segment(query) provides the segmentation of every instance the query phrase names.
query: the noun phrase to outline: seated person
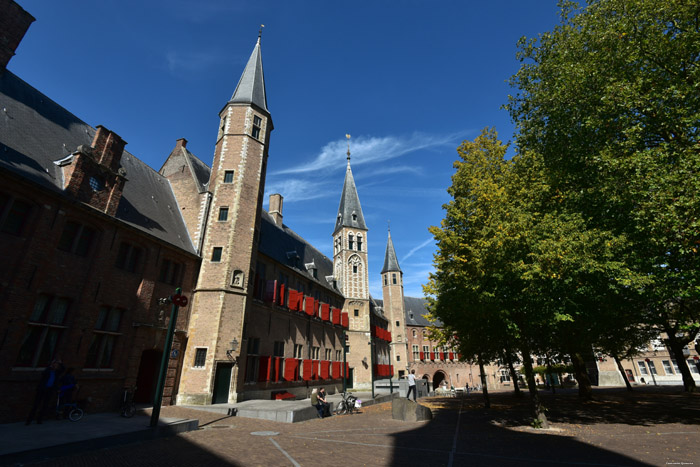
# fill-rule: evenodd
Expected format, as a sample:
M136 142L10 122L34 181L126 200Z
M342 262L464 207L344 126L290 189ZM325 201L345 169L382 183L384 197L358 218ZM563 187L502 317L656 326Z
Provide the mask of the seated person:
M319 418L323 418L323 408L322 404L319 403L318 392L317 388L313 388L310 400L312 406L316 407L318 411L318 416Z
M321 388L319 388L317 396L318 402L317 408L319 412L319 416L322 418L325 416L330 416L330 404L326 400L326 395L325 390L322 386Z

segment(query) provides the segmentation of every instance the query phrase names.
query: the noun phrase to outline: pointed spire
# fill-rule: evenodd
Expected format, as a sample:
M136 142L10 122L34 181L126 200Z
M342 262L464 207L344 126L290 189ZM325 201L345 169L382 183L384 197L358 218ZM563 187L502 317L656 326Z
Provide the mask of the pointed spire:
M261 54L261 37L263 24L261 27L257 42L238 83L230 101L230 102L252 104L269 113L267 106L266 93Z
M350 154L349 143L350 135L346 135L348 142L348 147L347 158L348 162L346 172L334 233L343 227L350 227L364 230L368 230L366 226L350 165Z
M386 272L392 272L396 271L398 272L402 272L399 265L391 237L390 228L388 230L388 239L385 254L385 258L383 267L380 274L384 274Z

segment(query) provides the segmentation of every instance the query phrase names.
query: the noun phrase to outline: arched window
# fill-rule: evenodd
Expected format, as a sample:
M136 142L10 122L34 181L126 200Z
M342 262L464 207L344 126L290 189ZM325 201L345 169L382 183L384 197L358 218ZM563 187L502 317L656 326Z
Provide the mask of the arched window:
M415 328L412 332L414 338L418 337L417 336L417 334Z
M348 235L349 248L351 251L354 247L354 236L351 234Z
M361 234L358 234L357 237L357 249L358 251L362 251L362 244L363 238Z

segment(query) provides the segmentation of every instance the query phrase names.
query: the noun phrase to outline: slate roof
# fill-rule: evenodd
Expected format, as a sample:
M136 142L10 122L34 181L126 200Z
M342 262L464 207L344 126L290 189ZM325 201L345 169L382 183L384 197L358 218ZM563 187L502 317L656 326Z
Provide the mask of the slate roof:
M183 146L176 146L168 157L159 171L163 176L167 177L171 175L173 171L179 171L183 164L187 166L199 193L202 193L208 190L209 179L211 170L208 165L203 162L187 149Z
M279 227L270 214L262 209L261 216L260 238L258 251L285 266L305 276L319 285L340 295L339 290L325 278L333 275L333 262L291 229L285 225ZM313 263L317 270L316 278L314 278L311 271L307 266Z
M388 236L387 247L386 245L384 264L380 274L391 271L396 271L401 272L401 271L396 255L392 240L390 230Z
M254 104L263 110L269 113L267 106L266 91L265 87L260 45L260 37L257 42L243 72L230 101L236 103Z
M432 323L422 316L428 314L426 306L427 301L423 298L413 297L408 297L404 296L404 307L405 321L407 326L417 326L426 327L434 325L439 327L443 325L439 320L434 323ZM379 306L383 306L383 300L375 300Z
M334 230L334 234L343 227L350 227L365 230L367 230L356 187L350 165L350 160L348 156L348 163L343 187L336 222L336 226Z
M75 152L78 146L91 144L96 130L6 69L0 77L0 169L5 169L53 191L58 195L63 195L61 169L53 163ZM169 182L146 164L125 150L120 165L125 169L127 181L115 217L119 220L187 252L196 254Z

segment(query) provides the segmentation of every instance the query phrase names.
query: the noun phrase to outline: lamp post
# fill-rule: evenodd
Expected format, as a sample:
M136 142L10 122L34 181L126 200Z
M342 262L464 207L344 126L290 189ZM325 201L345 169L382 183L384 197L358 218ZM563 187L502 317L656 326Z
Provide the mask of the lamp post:
M650 364L649 366L649 370L653 380L655 387L657 384L655 377L655 370L654 372L655 366L653 369ZM650 359L648 358L647 358L644 360L648 363L646 364L650 363Z
M188 301L186 297L181 294L181 289L177 288L173 296L163 299L159 299L159 303L164 305L172 302L171 314L162 356L161 365L154 398L152 413L150 424L151 427L157 427L162 401L164 386L171 349L178 313L179 306L186 306Z
M370 365L371 383L371 387L372 399L376 398L375 397L374 378L374 344L372 336L370 334L370 339L369 343L370 349Z

